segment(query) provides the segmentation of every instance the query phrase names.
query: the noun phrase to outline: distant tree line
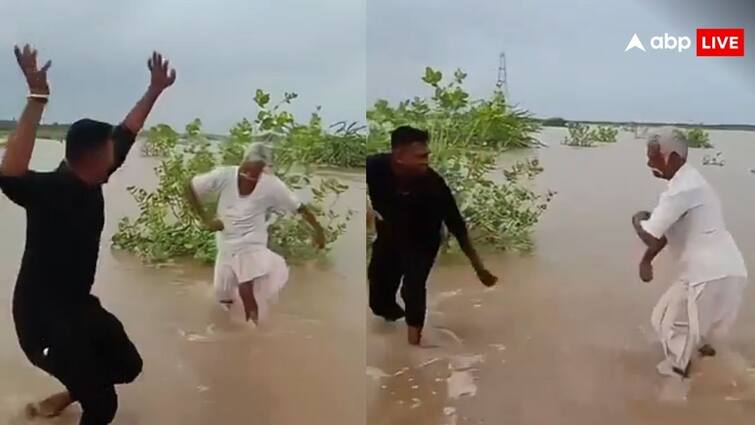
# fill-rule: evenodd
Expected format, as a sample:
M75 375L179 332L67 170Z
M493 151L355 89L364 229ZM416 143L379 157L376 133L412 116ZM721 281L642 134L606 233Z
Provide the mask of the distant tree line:
M566 127L570 124L603 125L611 126L634 127L632 126L650 127L671 126L679 128L697 128L727 130L738 130L755 131L755 124L731 124L675 123L653 122L612 121L567 120L559 117L552 117L550 118L536 118L536 120L546 127Z

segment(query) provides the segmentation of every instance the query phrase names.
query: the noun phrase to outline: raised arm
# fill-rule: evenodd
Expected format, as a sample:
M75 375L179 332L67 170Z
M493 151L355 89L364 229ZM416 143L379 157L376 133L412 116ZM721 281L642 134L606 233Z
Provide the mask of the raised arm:
M145 93L142 97L127 115L121 124L116 129L113 136L114 144L115 161L111 173L115 172L125 161L136 139L136 137L143 127L151 111L157 100L166 88L170 87L175 82L176 76L175 70L169 70L169 64L167 60L163 60L162 56L155 52L148 62L148 68L151 74L150 83Z
M17 61L25 77L29 90L29 96L16 128L9 137L4 155L0 164L0 173L7 177L18 177L24 175L27 171L34 147L37 128L40 122L49 93L49 87L47 81L47 72L51 65L50 60L39 69L37 65L37 51L26 44L22 50L16 46L14 50Z
M157 100L164 90L171 86L176 81L176 73L175 69L171 70L169 66L169 61L163 58L161 54L154 52L147 64L151 75L150 82L146 92L124 119L123 125L134 134L138 134L144 126L145 122Z

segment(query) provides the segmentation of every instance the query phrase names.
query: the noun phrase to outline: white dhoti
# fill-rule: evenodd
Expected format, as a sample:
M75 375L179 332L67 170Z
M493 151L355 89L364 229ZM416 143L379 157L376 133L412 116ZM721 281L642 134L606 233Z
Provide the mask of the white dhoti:
M283 257L263 246L253 246L230 254L219 253L215 265L214 288L217 299L221 302L228 302L234 300L238 291L238 286L242 283L253 282L253 293L258 306L259 319L262 320L266 317L270 304L276 301L279 293L285 285L289 276L289 269Z
M722 339L736 319L747 279L743 277L727 277L722 279L691 285L684 281L677 281L665 292L652 312L651 322L663 347L666 360L659 365L660 373L669 373L665 369L672 367L685 371L695 351L704 343Z

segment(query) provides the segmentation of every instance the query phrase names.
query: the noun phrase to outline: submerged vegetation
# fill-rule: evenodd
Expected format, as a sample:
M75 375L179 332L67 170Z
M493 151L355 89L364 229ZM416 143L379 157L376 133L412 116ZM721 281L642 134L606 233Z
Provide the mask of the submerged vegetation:
M527 111L513 108L507 103L502 92L495 90L488 99L472 99L462 86L467 74L457 69L450 82L444 84L442 72L427 67L423 80L433 91L429 98L416 97L393 106L384 100L377 101L367 114L369 127L368 148L370 153L389 149L389 132L399 125L409 125L429 130L433 168L443 176L453 191L463 215L467 220L472 238L483 245L500 250L508 249L523 252L533 249L532 232L553 194L539 195L530 188L532 180L543 170L537 160L529 160L516 163L500 175L493 174L499 168L497 161L500 151L535 146L537 142L535 135L540 126Z
M693 128L685 131L683 129L682 131L686 138L690 148L698 148L709 149L714 147L712 143L710 143L710 134L701 128Z
M721 152L718 152L714 155L705 155L702 161L703 165L718 166L725 166L725 160Z
M616 143L619 131L615 128L606 126L599 126L592 131L594 140L599 143Z
M565 145L577 147L593 147L599 144L614 143L617 141L618 129L608 126L599 126L592 128L588 125L577 123L570 123L566 125L569 133L564 139L562 143Z
M163 124L150 128L141 151L146 155L161 157L159 165L154 169L159 183L153 191L134 187L127 188L138 204L140 212L136 219L122 218L112 242L114 247L130 251L153 263L162 263L181 257L192 257L211 263L216 255L215 236L206 230L190 211L184 195L186 182L192 177L222 165L236 165L241 162L245 148L254 140L263 140L273 145L276 156L275 173L294 190L307 192L311 200L308 205L326 230L328 248L345 233L346 223L353 217L353 210L340 215L333 210L333 205L348 187L335 178L312 177L313 166L353 164L352 153L322 150L330 155L313 158L311 151L298 152L311 145L324 145L345 139L354 150L365 144L365 139L354 125L341 132L327 133L320 124L319 116L316 112L308 124L297 123L292 114L284 109L296 98L295 94L287 93L279 104L270 105L270 94L258 90L255 99L259 112L253 121L244 119L231 128L228 136L216 140L203 134L201 121L197 119L188 124L182 134ZM270 247L294 262L315 257L318 253L311 242L311 229L298 216L271 217L272 223L269 229Z

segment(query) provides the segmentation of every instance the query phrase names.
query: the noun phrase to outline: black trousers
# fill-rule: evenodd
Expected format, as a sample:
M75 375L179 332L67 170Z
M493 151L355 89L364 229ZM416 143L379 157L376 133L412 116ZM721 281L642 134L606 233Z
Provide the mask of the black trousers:
M401 309L396 300L396 293L401 285L401 294L405 307L406 324L415 327L423 327L426 314L426 282L438 253L439 243L431 243L419 248L408 249L408 245L378 237L374 243L370 263L368 269L369 291L369 305L374 314L388 319L394 320L401 316Z
M79 402L83 412L79 425L106 425L112 422L117 411L118 403L115 385L133 382L142 370L143 362L136 348L127 335L120 321L113 315L103 308L96 297L90 296L86 302L69 309L65 313L54 316L39 311L38 306L32 310L22 302L14 301L14 317L20 344L27 357L33 364L56 378L64 385L75 401Z

